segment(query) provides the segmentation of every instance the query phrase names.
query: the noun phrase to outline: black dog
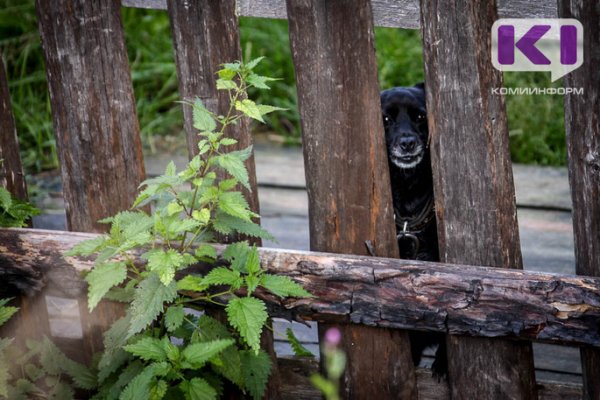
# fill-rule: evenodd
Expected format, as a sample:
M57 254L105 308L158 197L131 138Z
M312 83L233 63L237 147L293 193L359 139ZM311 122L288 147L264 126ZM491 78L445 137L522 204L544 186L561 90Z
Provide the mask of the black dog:
M432 261L439 261L439 254L434 206L432 171L430 161L425 93L424 83L406 88L398 87L381 92L381 103L389 165L397 235L401 258ZM424 348L439 344L432 368L434 376L440 377L447 374L447 359L445 338L443 334L424 332L410 332L412 356L415 366L419 364Z

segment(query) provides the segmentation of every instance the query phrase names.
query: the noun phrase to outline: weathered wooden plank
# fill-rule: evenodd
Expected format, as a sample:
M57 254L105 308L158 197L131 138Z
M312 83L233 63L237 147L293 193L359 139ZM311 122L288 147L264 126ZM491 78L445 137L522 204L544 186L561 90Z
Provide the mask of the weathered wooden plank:
M116 0L85 1L51 0L36 0L36 6L46 65L55 132L63 181L68 225L70 230L89 231L106 231L107 225L96 222L130 207L137 194L137 188L144 176L144 168L139 130L127 56L120 17L120 2Z
M560 18L574 18L580 21L583 26L583 54L577 55L584 58L583 65L564 77L564 87L583 88L583 94L565 96L565 120L569 165L569 177L573 202L573 217L576 261L576 270L578 274L594 276L600 276L600 104L600 76L597 69L600 64L600 8L597 3L567 0L560 0L559 5ZM598 376L600 369L600 349L596 348L583 347L581 351L584 382L584 399L600 399L600 383Z
M396 0L373 0L372 5L375 26L396 27L408 29L419 29L420 25L419 12L419 0L400 1ZM528 0L499 0L499 15L503 18L556 18L557 12L556 2L549 1L532 2ZM285 6L285 0L237 0L237 13L241 16L283 19L287 19L287 12ZM167 8L166 0L122 0L123 6L140 8L163 9Z
M260 248L262 266L270 272L291 277L317 296L312 299L289 299L283 302L263 292L259 295L271 304L276 316L295 317L320 321L347 322L378 327L405 328L483 337L526 339L558 344L589 345L600 347L600 277L543 273L539 272L383 258ZM29 268L44 274L55 268L65 269L88 270L93 266L89 259L65 257L64 253L82 240L93 238L97 234L23 229L0 229L1 268L16 268L25 271Z
M287 4L290 40L295 69L301 120L310 221L310 249L339 253L366 254L365 241L370 240L379 256L398 257L386 154L381 115L375 57L371 5L369 0L289 0ZM342 396L348 399L365 399L372 397L372 388L378 388L378 399L416 398L417 392L407 333L402 331L388 331L342 325L342 348L348 356L348 363L342 385ZM321 337L330 326L320 324L319 331Z
M421 1L423 42L432 165L434 173L434 188L441 261L510 268L522 268L513 180L510 159L506 113L503 97L492 93L492 87L502 87L502 74L492 67L490 35L492 25L497 18L496 1ZM532 345L525 342L495 341L479 338L461 338L451 335L448 340L449 373L452 397L456 399L489 398L536 398ZM471 279L473 296L477 296L481 288L477 282Z
M4 187L17 198L23 200L27 200L27 190L20 155L15 122L10 100L10 95L8 89L8 82L2 57L0 57L0 187Z

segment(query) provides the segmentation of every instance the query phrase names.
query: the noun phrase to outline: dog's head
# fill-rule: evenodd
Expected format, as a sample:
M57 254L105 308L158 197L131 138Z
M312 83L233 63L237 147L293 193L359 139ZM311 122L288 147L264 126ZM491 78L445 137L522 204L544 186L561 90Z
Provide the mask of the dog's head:
M420 83L412 87L398 87L383 91L381 95L381 102L386 141L389 159L392 164L403 170L416 168L426 157L428 136L425 94L424 84Z

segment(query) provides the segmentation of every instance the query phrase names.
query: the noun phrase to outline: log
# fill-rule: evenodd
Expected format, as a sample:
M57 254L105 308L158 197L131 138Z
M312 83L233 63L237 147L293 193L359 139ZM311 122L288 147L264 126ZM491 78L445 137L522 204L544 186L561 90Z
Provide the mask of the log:
M492 66L490 33L497 16L495 1L433 1L421 0L424 58L431 152L440 257L444 262L510 268L522 268L515 199L508 138L508 127L503 96L492 94L492 88L502 88L502 74ZM527 342L492 341L482 338L461 338L451 335L447 339L451 395L455 399L492 398L536 398L536 391L532 346ZM475 297L480 290L476 282L472 289Z
M347 322L376 327L423 330L470 336L538 341L559 344L600 346L600 277L554 274L528 271L383 258L261 248L259 252L263 266L268 272L291 277L317 297L309 299L288 299L283 301L265 292L259 292L260 297L270 304L276 316L330 322ZM25 229L0 229L1 267L40 271L44 273L55 269L72 270L73 279L78 279L77 271L89 270L93 264L89 258L65 257L64 253L83 240L94 238L96 234Z
M137 194L137 187L145 176L140 136L129 66L120 16L120 2L116 0L100 0L91 2L83 0L36 0L36 8L47 73L54 126L64 188L65 205L69 230L104 232L108 225L96 222L129 208Z
M573 218L577 275L600 276L600 191L600 76L597 69L600 64L600 10L597 3L563 0L559 2L560 18L574 18L582 23L584 36L583 49L583 65L564 77L564 87L583 88L582 95L565 95L565 122L567 141L569 175L573 204ZM600 370L600 348L581 347L581 352L585 399L600 399L600 382L597 377Z
M0 57L0 186L8 190L12 195L21 200L28 201L27 190L20 154L15 122L10 100L10 95L8 89L8 81L2 57Z
M420 25L419 14L419 0L400 1L396 0L372 0L375 26L410 29L419 29ZM534 2L526 0L499 0L499 14L501 18L556 18L557 14L556 2ZM237 14L241 16L266 18L287 19L285 4L285 0L237 0ZM167 9L167 0L122 0L123 6L130 7L156 9Z
M348 254L367 254L366 241L371 241L378 256L398 257L390 184L381 114L375 57L371 5L369 0L287 0L290 41L295 68L304 152L304 160L309 205L310 249L314 250ZM342 397L346 399L366 399L372 397L372 388L378 388L378 399L416 398L417 390L408 336L407 332L376 330L366 327L341 326L342 340L340 346L347 354L348 362L342 382ZM321 338L330 325L319 325L319 333Z

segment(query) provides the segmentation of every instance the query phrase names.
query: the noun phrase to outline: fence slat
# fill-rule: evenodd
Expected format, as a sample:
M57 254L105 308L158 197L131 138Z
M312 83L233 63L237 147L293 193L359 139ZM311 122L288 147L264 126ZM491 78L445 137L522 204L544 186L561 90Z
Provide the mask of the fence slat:
M68 226L70 230L87 231L106 231L107 225L96 222L130 207L136 195L138 185L145 176L138 122L120 15L120 2L113 0L86 1L82 0L36 0L37 12L46 66L57 146L61 166Z
M562 0L558 3L561 18L575 18L582 23L584 36L583 49L583 65L564 77L564 87L583 88L583 94L565 96L565 120L569 165L569 177L573 202L573 216L576 262L576 270L578 274L596 276L600 276L600 76L597 69L600 64L600 9L597 2L589 2ZM584 399L600 399L600 381L598 377L600 370L600 348L581 347L581 352L584 383Z
M8 88L8 83L3 60L0 56L0 187L4 187L17 198L23 200L27 200L27 190L19 150L19 146L14 117L12 110Z
M372 240L379 256L398 257L391 203L391 194L380 107L373 39L373 26L370 1L366 0L348 2L344 0L289 0L287 4L291 44L296 73L303 139L306 178L309 203L311 249L339 253L366 254L365 240ZM377 388L377 399L416 398L415 376L406 332L357 327L342 326L343 340L342 347L348 355L349 361L344 381L343 398L367 399L373 396L373 389ZM327 326L319 326L321 338Z
M420 25L419 16L419 0L372 0L374 21L376 26L389 27L396 27L408 29L419 29ZM557 12L556 2L550 1L507 0L499 0L499 15L503 18L556 18ZM242 16L268 18L287 19L285 0L237 0L238 15ZM127 7L158 9L167 9L166 0L122 0L122 4Z
M238 19L235 10L236 0L215 1L205 0L191 2L186 0L168 0L167 4L171 25L176 58L180 95L184 99L193 101L196 96L201 98L207 109L220 115L226 115L230 104L228 92L216 90L216 73L223 63L236 61L242 58L240 46ZM267 390L267 399L279 399L278 390L280 382L273 342L273 332L267 329L263 332L262 341L263 348L271 355L273 366ZM227 128L226 135L238 140L238 144L228 147L226 151L233 151L245 148L252 144L248 118L243 118L237 124ZM252 210L258 214L260 211L256 178L254 154L244 162L249 172L251 191L239 186ZM190 158L198 153L198 133L193 127L193 113L191 107L183 106L184 121ZM261 241L256 238L229 235L220 239L230 242L246 239L260 247ZM227 318L224 312L216 318Z
M502 75L492 67L489 34L496 18L496 1L431 1L421 0L425 71L436 206L441 260L448 263L462 263L509 268L522 268L514 190L508 142L508 132L504 98L492 93L490 89L502 87ZM530 399L536 396L531 343L448 336L449 372L452 398L459 399L515 398ZM473 279L473 294L477 296L479 282Z

